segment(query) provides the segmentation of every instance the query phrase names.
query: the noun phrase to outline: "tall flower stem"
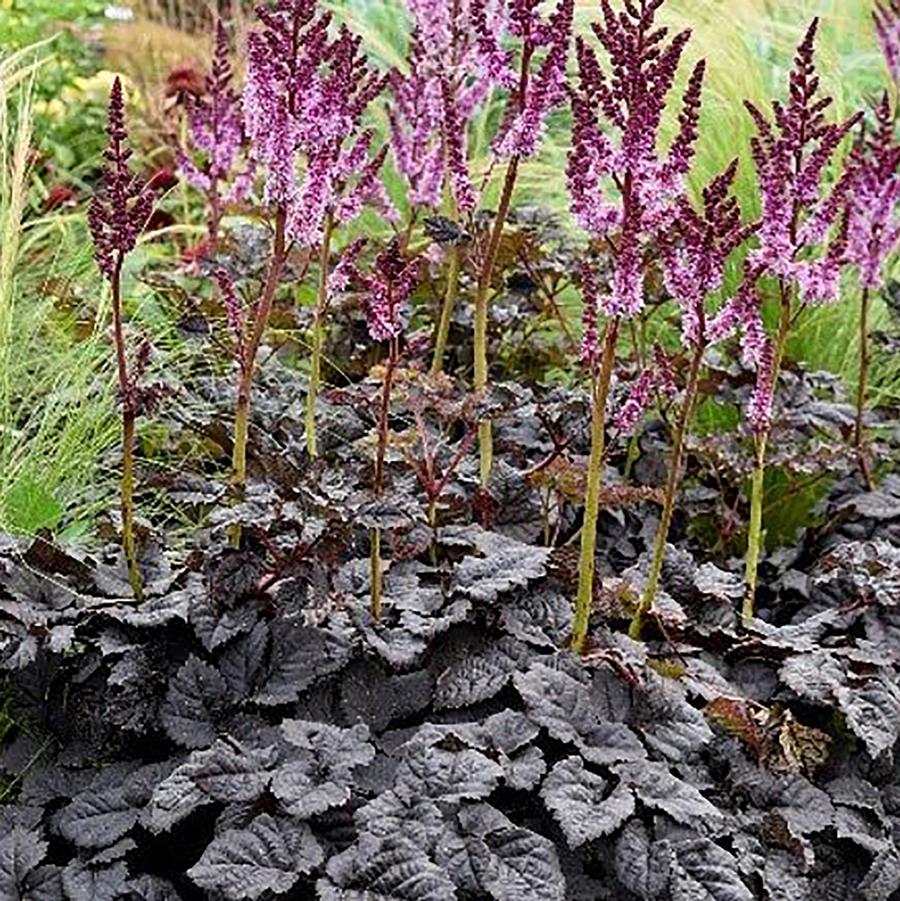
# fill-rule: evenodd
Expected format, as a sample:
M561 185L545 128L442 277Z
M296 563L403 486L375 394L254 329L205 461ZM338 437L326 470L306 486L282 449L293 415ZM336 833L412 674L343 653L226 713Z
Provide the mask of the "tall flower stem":
M313 326L309 387L307 398L305 416L306 445L308 454L312 458L317 457L316 405L321 382L321 366L325 337L325 319L328 294L329 258L334 226L332 213L326 215L319 257L319 279Z
M381 402L379 412L374 480L374 490L376 499L380 500L384 490L384 464L388 439L390 403L394 377L399 360L399 339L394 337L389 340L389 354L385 370ZM380 619L382 611L383 579L381 564L381 535L379 527L373 527L370 533L370 554L371 614L376 621Z
M571 645L572 650L579 654L583 651L592 610L596 553L596 537L605 453L605 439L606 407L611 383L620 323L619 317L607 322L599 372L593 384L591 415L591 447L588 467L584 519L581 535L579 567L579 578Z
M636 640L640 639L645 619L655 599L659 586L674 509L681 477L684 442L697 400L704 348L700 346L695 350L691 363L683 402L674 434L662 516L657 530L648 578L639 606L633 617L629 630L629 636Z
M459 289L459 280L461 265L461 247L457 244L452 244L450 251L450 256L448 266L447 281L434 343L434 352L431 370L431 375L437 375L442 372L453 314ZM447 203L449 218L455 220L458 214L457 206L451 194Z
M761 552L763 529L763 503L766 457L770 426L766 426L755 435L754 464L751 479L751 503L745 566L745 591L742 610L742 619L746 626L753 617L755 612L755 600L758 581L758 568ZM771 377L773 393L778 382L784 357L787 339L792 321L792 293L782 281L781 292L781 313L778 333L774 345Z
M867 286L862 292L860 307L859 336L859 369L856 402L856 413L853 438L861 473L867 489L871 491L873 487L873 480L871 470L864 449L864 418L868 387L868 377L870 361L868 334L869 324L870 292Z
M485 390L488 380L487 345L488 303L491 283L499 252L503 231L508 217L520 163L520 157L516 154L510 158L506 171L497 212L494 219L487 249L478 278L475 305L474 334L474 388L477 393ZM493 459L492 428L490 420L484 418L478 425L481 488L489 488ZM530 66L535 47L527 40L522 54L517 91L519 109L524 109L526 103Z
M134 450L136 413L128 373L122 311L121 282L124 253L119 252L116 257L111 279L114 338L120 395L122 404L122 473L120 487L120 496L122 524L122 543L131 587L136 601L141 602L143 598L142 576L138 565L134 530L135 512L134 492L135 472Z
M508 164L498 209L494 220L487 250L479 276L475 304L474 337L474 390L480 392L486 388L488 380L487 345L488 301L493 273L497 259L504 226L508 216L519 167L519 157L513 157ZM489 485L493 459L491 420L485 419L479 422L478 428L481 486L486 489Z
M286 211L284 207L279 207L275 216L275 229L272 252L263 291L254 311L252 331L241 355L240 366L240 376L236 402L232 467L232 477L236 495L242 497L246 486L247 472L247 460L246 455L249 432L252 386L257 356L273 306L276 292L279 285L287 256L285 239ZM240 525L235 525L230 532L229 540L232 547L239 547L241 538Z
M220 191L219 178L214 175L210 178L211 184L209 195L210 212L208 226L209 248L209 256L215 256L218 252L221 219L222 217L222 205Z

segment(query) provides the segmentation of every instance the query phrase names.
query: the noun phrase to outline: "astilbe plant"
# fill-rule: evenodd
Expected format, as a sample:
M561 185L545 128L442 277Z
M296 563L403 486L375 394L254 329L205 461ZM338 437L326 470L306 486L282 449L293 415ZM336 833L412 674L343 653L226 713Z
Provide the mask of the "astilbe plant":
M841 275L848 258L847 180L839 176L829 188L824 184L827 168L862 114L834 123L826 122L825 113L832 99L820 96L814 56L818 20L813 21L797 51L791 75L788 102L773 101L772 124L751 102L745 104L758 130L751 144L762 200L759 247L749 255L742 298L757 294L754 287L765 276L776 282L780 313L776 334L770 340L761 327L758 305L745 302L740 310L744 335L744 354L757 370L757 382L746 413L754 436L754 462L751 481L751 505L745 572L744 620L753 617L762 535L762 510L767 444L772 425L773 402L790 330L797 318L808 306L833 303L838 299Z
M373 492L376 502L382 499L385 487L385 461L388 442L391 395L399 362L405 321L405 307L417 287L420 275L420 258L408 257L399 239L395 239L375 257L370 273L366 272L353 263L348 261L341 279L356 283L363 293L363 302L368 332L373 341L387 344L387 355L383 369L383 380L377 412L375 461L373 479ZM371 613L376 620L381 617L383 588L381 553L381 532L377 526L372 528L370 535L370 567Z
M861 291L859 327L859 363L856 398L856 414L853 433L853 443L864 480L869 488L873 486L872 474L864 446L864 426L870 358L869 343L869 313L871 298L884 284L884 262L896 248L900 235L898 212L900 208L900 144L894 138L894 113L886 92L875 111L876 124L871 133L862 135L854 148L845 176L848 210L847 239L847 258L858 268Z
M185 98L188 144L179 151L179 169L186 180L204 195L207 201L208 251L212 256L217 252L224 206L242 201L252 188L255 166L252 160L247 160L239 170L238 165L246 145L240 96L232 85L233 77L227 31L221 20L216 25L216 36L211 70L206 79L205 92L198 96L189 93Z
M481 0L409 0L408 5L414 22L405 74L396 69L388 75L392 102L387 106L393 162L407 184L411 231L420 209L442 209L451 221L472 215L478 201L469 164L468 132L473 119L491 99L495 85L511 87L515 80L509 55L496 42L496 31L503 26L503 6L491 9ZM442 372L450 325L458 294L462 250L457 243L448 248L448 269L441 311L435 331L432 373Z
M488 381L487 336L489 296L505 223L508 216L521 162L538 152L549 112L565 101L566 69L573 24L574 0L560 0L548 20L539 15L539 0L506 0L506 19L509 32L519 45L519 69L493 146L497 157L507 161L498 206L478 262L474 318L474 387L477 393L485 391ZM485 11L486 0L478 0L473 6L473 14L486 77L513 81L504 73L509 60L497 43L497 35L491 31ZM491 422L485 418L479 424L478 434L481 484L484 489L489 485L493 459ZM537 53L545 51L540 64L536 63Z
M388 218L394 215L378 176L385 152L368 156L374 133L361 127L361 119L370 101L381 92L385 80L372 72L359 54L359 39L342 27L335 38L329 36L330 15L318 13L316 0L278 0L274 7L263 5L256 8L261 27L248 36L248 70L243 99L245 128L265 177L264 201L272 216L273 240L263 290L250 315L241 360L234 429L233 476L238 493L243 491L247 476L246 459L252 383L258 352L292 244L318 249L320 271L314 322L306 428L307 448L312 456L316 454L315 403L319 384L331 240L335 226L357 217L366 203L375 202ZM305 165L304 181L298 177L301 160ZM232 543L240 541L239 529L233 530Z
M160 388L142 385L152 350L148 341L142 341L130 362L123 319L122 276L126 256L135 249L139 237L152 213L155 195L152 189L128 167L131 155L125 121L125 101L121 80L116 77L109 98L107 131L109 139L102 176L102 186L91 202L88 217L98 266L111 285L114 341L118 382L118 394L122 415L122 464L121 487L122 542L132 591L139 602L143 597L142 579L137 557L134 502L136 421L140 415L150 412L159 398Z
M370 156L375 133L363 123L369 105L384 89L387 80L371 69L360 51L360 39L343 26L329 49L326 70L322 80L322 97L318 108L319 130L304 140L307 159L306 180L295 206L297 221L292 230L298 241L311 245L318 242L319 278L313 323L309 386L306 404L306 445L310 457L317 456L316 406L321 379L322 357L325 343L330 254L336 228L354 220L367 204L374 206L387 221L394 221L397 215L384 190L379 173L387 154L387 147Z
M700 210L695 209L685 194L677 199L677 215L669 235L663 236L661 248L666 290L679 306L681 342L689 354L689 367L684 391L672 436L672 446L661 519L656 534L646 584L629 630L632 638L640 638L644 622L657 594L682 472L685 440L697 403L704 356L709 347L729 333L734 310L726 304L723 317L710 316L707 306L723 285L726 265L732 253L750 237L756 226L743 224L739 206L731 191L737 171L736 160L703 190Z
M886 62L889 71L896 85L900 86L900 0L877 0L873 14L877 38Z
M615 12L608 0L602 0L603 20L592 27L608 57L610 75L605 74L596 51L582 38L575 39L580 81L571 94L573 113L573 140L566 174L574 217L584 229L609 245L613 267L609 285L602 289L596 284L596 274L588 267L582 280L586 319L581 357L591 375L591 443L579 564L579 579L571 646L580 653L584 645L593 601L597 528L605 451L606 412L621 322L640 313L644 302L644 278L650 256L676 218L683 180L690 168L697 136L704 64L696 64L684 94L677 135L665 154L658 149L660 123L689 34L686 30L669 38L668 31L654 23L663 0L627 2L622 12ZM617 142L606 129L619 133ZM601 338L599 319L605 317Z
M309 95L315 74L325 55L328 19L316 16L315 0L280 1L275 12L263 6L256 9L264 27L248 36L248 74L243 97L245 127L265 176L265 202L271 214L273 239L262 292L252 307L240 357L232 456L233 483L239 496L244 492L247 475L247 452L252 386L257 354L267 326L288 254L287 225L296 194L296 156L295 119L300 115L311 116ZM240 543L240 528L235 527L230 535L233 546Z

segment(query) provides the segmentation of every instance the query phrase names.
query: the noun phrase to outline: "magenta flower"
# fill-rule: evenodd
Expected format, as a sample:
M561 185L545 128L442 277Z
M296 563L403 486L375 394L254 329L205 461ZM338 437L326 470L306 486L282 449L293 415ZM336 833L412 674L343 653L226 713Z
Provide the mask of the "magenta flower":
M403 330L403 309L417 287L420 276L420 259L416 257L410 259L404 256L399 241L395 239L375 258L371 273L364 273L354 265L353 259L361 249L361 245L351 246L350 254L343 266L341 280L346 285L351 280L359 284L364 293L364 306L369 333L374 341L385 341L398 338Z
M499 37L505 29L506 19L503 5L482 0L459 0L454 4L432 0L408 0L414 26L407 65L408 75L394 70L388 77L394 103L388 107L392 154L396 166L409 185L409 201L412 206L438 207L442 201L444 185L448 183L457 207L464 212L471 212L478 203L468 165L468 131L470 122L498 85L509 87L516 81L510 66L513 55L499 47Z
M530 54L536 46L549 43L547 52L537 72L527 85L523 99L514 94L511 101L514 105L507 111L506 121L493 144L498 156L526 158L533 156L538 150L545 129L548 113L564 102L566 95L566 66L573 25L574 0L561 0L547 23L543 23L535 10L536 4L528 0L513 0L510 18L514 33L521 35L525 41L523 52Z
M598 328L598 318L599 296L596 281L596 274L592 266L585 261L581 267L581 290L583 302L583 328L580 361L588 370L593 371L598 363L600 354Z
M710 342L705 305L710 295L722 288L725 267L730 254L754 232L756 225L746 226L742 223L740 208L730 192L737 172L737 161L734 161L702 191L702 211L696 211L685 195L677 199L677 215L670 235L665 235L661 246L665 284L668 292L680 307L682 340L689 345L700 348Z
M221 19L217 24L216 41L211 71L206 80L206 93L198 97L187 95L185 101L189 128L190 146L179 151L179 169L188 182L206 195L210 210L209 226L210 238L214 245L218 238L222 203L237 203L244 199L252 188L255 172L255 164L251 157L238 172L234 170L245 143L242 112L240 98L231 85L232 77L227 34Z
M737 333L741 333L742 357L745 365L756 367L768 342L760 311L761 302L758 287L761 270L746 266L741 284L735 296L727 302L709 322L706 334L708 342L712 344L718 343Z
M135 248L138 239L152 213L155 194L141 177L130 170L128 163L132 153L127 144L127 132L125 124L124 98L121 79L115 78L109 101L107 131L109 143L104 155L105 162L101 177L101 188L90 204L88 211L88 223L92 235L97 263L104 275L111 280L118 275L124 256Z
M821 247L838 218L847 183L840 179L829 192L822 189L823 176L839 145L860 119L859 113L840 123L827 123L824 114L832 99L818 96L819 82L814 63L815 38L819 21L815 18L798 48L790 78L790 99L786 105L773 100L773 124L750 102L745 102L759 133L752 139L752 150L762 197L763 211L759 233L760 247L752 256L752 265L761 267L765 272L814 291L807 299L811 302L822 301L823 291L832 283L835 254ZM817 254L819 261L807 259L812 254Z
M644 260L650 248L661 245L678 212L683 179L694 156L705 63L696 64L683 99L678 134L666 155L658 150L659 127L689 33L682 31L665 44L666 30L653 28L658 3L625 6L625 11L616 15L608 0L602 0L604 20L592 26L609 60L609 76L605 72L595 51L582 38L575 38L580 82L571 95L573 114L573 141L566 169L573 216L592 235L615 242L615 266L609 292L599 303L607 316L631 317L643 307Z
M211 71L206 80L206 93L199 97L192 97L185 100L192 148L204 156L205 162L200 168L188 157L182 156L181 167L187 179L201 190L208 191L210 179L224 180L228 178L241 150L244 141L242 113L239 96L231 86L232 75L227 34L223 23L219 20L216 31L216 41Z
M893 138L893 114L886 93L876 110L876 126L871 135L862 139L855 148L848 167L847 212L847 258L858 268L863 288L875 290L880 287L884 279L884 263L900 242L900 146Z
M424 67L420 63L421 49L414 43L410 53L410 75L404 76L394 70L388 78L393 101L387 108L392 156L395 166L407 182L409 203L413 206L437 207L441 204L445 175L445 157L443 121L444 103L441 79L426 75Z
M658 393L672 399L677 390L669 359L661 347L655 346L652 362L645 367L634 382L625 401L614 419L614 428L621 434L631 433Z
M495 9L489 9L490 4L482 0L470 0L470 20L475 40L474 49L479 69L484 81L512 90L517 85L517 77L513 66L514 56L511 50L505 49L501 46L500 39L507 24L508 17L503 3L495 4Z
M773 347L771 341L765 340L760 348L757 363L757 380L748 406L747 417L752 430L757 434L765 434L770 430L772 423L776 374Z
M877 38L890 73L895 82L900 84L900 0L876 0L873 18L875 23Z
M220 268L215 271L215 278L219 288L227 325L237 344L237 357L241 356L245 323L245 314L243 306L238 296L234 281L225 269Z
M264 27L248 37L248 76L244 96L244 123L266 173L266 203L287 210L287 237L307 246L321 240L326 217L333 214L338 221L350 221L366 203L374 203L388 219L396 217L376 175L385 155L367 156L372 136L361 124L368 105L382 92L387 80L373 71L360 52L360 39L343 26L333 40L329 37L330 16L317 14L315 0L279 0L275 9L259 6L257 13ZM297 185L298 157L307 160L304 184Z

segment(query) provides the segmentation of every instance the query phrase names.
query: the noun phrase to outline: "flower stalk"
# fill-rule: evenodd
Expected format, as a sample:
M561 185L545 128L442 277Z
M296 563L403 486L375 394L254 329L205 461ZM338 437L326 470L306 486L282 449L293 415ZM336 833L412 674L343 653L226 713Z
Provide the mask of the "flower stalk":
M853 441L858 460L860 471L867 489L871 491L874 483L871 470L864 446L864 422L868 388L868 378L870 362L870 353L868 336L869 328L870 289L866 286L861 292L859 326L859 367L856 397L856 412L854 424Z
M334 232L334 220L330 211L326 216L323 228L323 234L320 246L318 288L313 323L309 384L306 404L305 423L307 454L314 459L318 454L316 423L316 407L321 381L321 368L325 337L325 321L327 310L329 275L329 261L332 237Z
M100 190L91 201L88 218L97 264L110 284L112 293L113 331L119 397L122 413L122 475L120 485L120 502L122 521L122 545L134 600L143 600L143 587L136 546L134 501L136 421L139 415L152 412L164 391L160 386L148 386L141 384L150 359L151 347L147 340L140 343L130 367L125 334L122 292L122 276L125 259L134 248L152 212L155 198L155 189L130 170L129 163L131 155L125 121L125 100L121 80L116 78L111 91L108 109L107 132L109 139L105 154Z
M592 387L591 418L591 448L588 466L584 518L581 534L578 587L575 604L574 620L570 646L575 653L580 654L584 649L593 602L596 561L596 539L605 455L605 436L606 410L612 378L620 323L619 317L607 321L598 373Z
M646 586L629 628L629 637L640 640L646 617L657 595L666 552L667 543L682 475L684 443L693 415L698 395L704 348L700 346L694 350L679 418L675 427L661 520L656 533L652 557Z
M508 216L519 167L519 157L515 156L508 162L498 209L493 221L487 249L479 275L476 291L473 340L474 346L474 389L476 393L485 392L488 382L487 342L488 320L488 305L491 283L499 251L504 225ZM481 419L478 425L478 436L481 488L489 488L493 457L492 427L489 419ZM522 71L527 73L527 67Z
M763 530L763 509L767 446L771 430L771 415L757 417L754 439L754 459L751 480L751 501L745 567L745 590L742 608L742 619L745 626L749 624L755 613L755 602L758 583L758 569L764 535ZM784 358L787 340L792 321L792 292L782 280L781 291L781 311L779 328L771 352L771 359L766 360L767 353L760 362L761 376L765 386L763 390L770 404L778 382Z
M287 256L285 232L287 215L285 208L280 206L275 212L273 244L264 287L253 312L249 339L242 346L239 361L239 380L235 409L232 463L232 480L235 493L239 500L243 497L247 480L247 450L251 409L252 386L258 352L269 320ZM231 547L239 547L241 539L241 526L235 523L228 536Z
M381 500L384 492L384 468L389 432L390 403L394 379L399 361L399 338L395 336L389 340L389 352L386 364L378 418L376 456L374 474L374 493L377 500ZM383 606L383 577L381 555L381 529L376 526L370 530L370 582L371 590L370 611L373 618L377 621L381 618Z
M137 558L135 534L135 504L134 497L135 473L136 411L130 399L130 383L126 353L122 311L121 278L124 255L121 251L117 254L111 278L113 323L120 397L122 397L122 470L120 486L120 504L122 524L122 541L129 581L135 600L139 603L143 600L143 581Z

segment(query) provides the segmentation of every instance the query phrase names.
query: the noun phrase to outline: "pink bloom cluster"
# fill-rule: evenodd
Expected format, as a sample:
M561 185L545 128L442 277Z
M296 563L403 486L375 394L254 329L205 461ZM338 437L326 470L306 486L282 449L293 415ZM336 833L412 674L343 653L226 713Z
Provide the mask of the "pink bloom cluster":
M565 99L565 68L575 0L561 0L554 14L545 23L534 2L519 0L408 0L414 24L406 75L394 70L389 77L394 103L388 108L392 151L396 166L410 187L410 205L438 207L447 183L457 206L463 213L472 212L478 202L468 165L468 125L497 86L514 91L494 146L500 156L531 156L537 151L547 113ZM533 80L521 83L513 68L514 54L500 44L505 33L521 38L526 68L537 48L547 46L547 53Z
M546 22L538 14L534 0L510 0L509 18L512 33L522 38L522 52L529 60L537 48L546 46L546 53L535 74L517 87L511 96L502 127L494 142L495 152L502 157L527 158L536 155L545 130L547 117L552 110L563 103L566 97L566 67L573 26L574 0L560 0L555 10Z
M740 209L731 191L737 171L737 161L734 161L702 191L702 210L696 211L684 194L676 200L677 214L670 233L664 236L661 246L665 284L668 292L679 305L682 337L686 345L702 347L708 344L711 336L707 326L706 304L710 295L722 287L725 267L730 254L755 231L756 225L744 226Z
M876 127L871 135L862 139L855 148L848 169L846 257L859 269L861 285L867 289L877 289L882 284L884 263L900 242L900 147L894 138L893 112L886 94L876 110Z
M804 300L813 303L826 303L836 299L838 280L844 259L839 251L845 239L840 226L832 239L836 246L822 248L832 228L840 218L846 183L841 180L829 191L823 191L822 184L825 171L841 143L861 118L859 113L840 123L827 123L823 112L831 105L831 98L818 96L819 82L814 63L814 48L818 19L812 23L798 48L790 78L790 95L787 105L773 100L774 125L749 100L745 104L756 125L758 133L751 143L762 199L763 209L759 234L760 244L751 261L761 274L770 274L799 285ZM818 259L804 258L817 251Z
M612 241L616 231L615 266L609 290L598 302L607 316L634 316L643 306L644 259L649 247L658 245L676 215L684 175L688 172L696 145L704 68L702 60L695 66L684 95L677 136L666 155L658 150L660 122L690 32L681 32L666 43L667 29L655 27L655 16L662 0L645 0L639 5L629 2L621 13L614 12L608 0L602 0L603 22L592 25L609 61L609 75L605 72L595 51L581 37L576 39L579 79L578 88L571 91L573 115L573 141L566 169L573 216L590 234Z
M875 24L877 37L890 73L896 83L900 84L900 0L876 0L873 16Z
M207 193L217 189L217 183L234 179L231 188L221 199L225 202L240 202L251 190L255 169L253 162L249 162L240 173L233 172L245 142L242 111L240 97L231 85L233 75L229 57L228 37L223 23L219 20L216 31L216 40L211 70L206 80L206 94L201 96L185 95L191 148L183 148L179 155L179 168L187 181L199 190ZM204 162L198 163L194 154L201 154Z
M132 155L127 143L127 132L125 122L124 98L121 79L115 78L109 101L107 132L110 140L104 154L105 162L102 173L100 190L91 201L88 212L88 222L93 240L96 260L101 271L109 278L113 278L124 254L132 251L152 212L156 194L141 177L131 171L127 163Z
M385 341L399 337L403 329L402 311L405 305L412 296L419 282L420 274L420 261L418 257L409 258L404 255L399 241L395 239L375 258L371 273L364 273L354 265L353 260L361 249L361 245L352 245L345 257L342 268L341 287L345 287L351 280L357 283L365 293L364 305L369 333L374 341Z
M248 36L248 72L243 101L246 130L266 171L266 202L287 211L287 237L307 246L321 239L326 218L331 214L339 223L354 219L366 203L373 203L391 220L396 214L387 198L378 174L385 154L369 155L375 133L362 127L362 117L370 102L380 94L387 80L371 70L360 51L360 39L343 26L333 40L329 35L330 15L317 13L316 0L278 0L274 9L261 5L256 12L264 27ZM297 172L300 156L305 159L305 181L298 186Z
M459 0L455 3L437 0L408 0L414 26L408 59L408 74L393 70L388 78L394 103L387 110L391 131L391 147L395 164L408 183L410 206L440 206L445 182L449 181L457 205L464 213L473 210L477 201L468 168L467 155L467 131L469 122L497 84L503 83L509 65L495 38L504 28L503 10L488 9L485 0Z
M863 266L862 234L884 208L875 200L882 186L874 187L872 179L864 176L859 153L830 188L824 187L825 175L841 143L861 119L861 113L837 123L828 123L824 115L832 100L819 95L819 82L814 63L815 41L819 20L812 22L796 54L789 82L789 100L784 104L774 100L772 123L751 102L745 104L758 129L751 145L762 199L762 216L759 230L760 246L748 258L744 286L730 309L723 310L722 321L741 317L745 360L757 367L757 382L747 415L752 428L761 433L770 428L775 384L773 349L761 326L755 282L765 274L779 278L785 291L796 284L803 304L827 304L838 300L841 275L847 264L857 257ZM868 197L864 184L869 183Z
M615 417L614 426L619 433L626 434L633 430L658 393L672 399L677 390L669 359L658 345L654 350L654 357L652 363L643 369L633 384L626 400Z
M580 358L581 362L588 370L593 371L599 362L599 344L598 319L600 296L598 291L596 273L593 267L587 262L583 262L581 268L581 291L583 302L583 320L581 353Z

